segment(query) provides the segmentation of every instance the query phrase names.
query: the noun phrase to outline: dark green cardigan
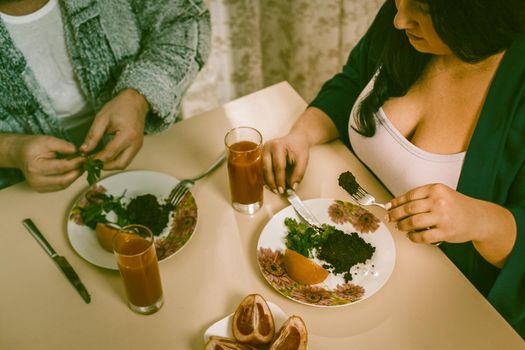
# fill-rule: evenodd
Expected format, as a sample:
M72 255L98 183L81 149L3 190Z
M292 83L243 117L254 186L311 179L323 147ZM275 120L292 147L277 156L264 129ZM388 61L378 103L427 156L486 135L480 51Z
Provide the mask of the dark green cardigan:
M466 154L457 189L462 194L502 205L513 213L517 226L517 241L503 269L498 269L486 262L473 247L472 243L454 244L444 244L440 246L444 252L473 284L492 304L525 340L525 35L522 35L507 51L494 78ZM310 105L319 108L329 115L337 127L342 141L351 147L348 135L348 125L350 112L357 98L378 68L377 61L378 53L384 43L381 36L369 30L352 51L348 60L342 71L324 84L318 95Z

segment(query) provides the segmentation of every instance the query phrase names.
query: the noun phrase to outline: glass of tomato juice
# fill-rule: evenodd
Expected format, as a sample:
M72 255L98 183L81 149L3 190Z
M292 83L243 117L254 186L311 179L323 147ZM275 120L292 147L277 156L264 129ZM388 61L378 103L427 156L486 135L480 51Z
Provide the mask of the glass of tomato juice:
M114 253L120 273L124 282L128 305L135 312L142 314L150 314L159 310L163 304L163 294L157 257L154 242L154 237L150 229L142 225L128 225L119 230L115 235L112 242Z
M227 149L228 171L232 204L235 209L240 212L251 215L261 208L263 201L263 184L262 153L263 141L261 133L252 127L242 126L231 129L225 136L225 144Z

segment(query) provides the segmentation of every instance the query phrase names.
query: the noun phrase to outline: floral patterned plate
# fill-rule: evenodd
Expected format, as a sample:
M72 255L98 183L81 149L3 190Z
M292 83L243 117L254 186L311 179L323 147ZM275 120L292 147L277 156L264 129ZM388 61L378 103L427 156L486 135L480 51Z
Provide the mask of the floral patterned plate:
M288 206L273 216L261 232L258 243L257 259L261 272L270 285L287 298L303 304L321 307L334 307L348 305L370 297L384 285L392 273L395 262L395 247L391 234L385 224L364 208L351 203L332 199L312 199L303 201L320 222L330 224L347 233L356 232L367 242L376 248L374 255L364 263L355 265L350 269L352 280L347 283L341 275L330 274L323 282L315 285L303 285L292 280L286 273L283 261L285 249L285 238L288 232L283 220L288 217L300 220L292 207Z
M72 207L68 216L67 229L69 240L77 253L92 264L105 268L117 270L117 266L113 254L103 249L98 242L94 231L83 223L79 213L81 208L85 207L94 192L105 192L116 197L124 195L123 199L126 204L131 198L145 194L154 194L161 204L179 180L171 176L160 172L141 170L131 171L121 172L101 180L81 194ZM180 251L188 242L196 228L197 220L197 205L190 191L186 195L176 209L171 214L166 228L155 239L157 257L160 262Z

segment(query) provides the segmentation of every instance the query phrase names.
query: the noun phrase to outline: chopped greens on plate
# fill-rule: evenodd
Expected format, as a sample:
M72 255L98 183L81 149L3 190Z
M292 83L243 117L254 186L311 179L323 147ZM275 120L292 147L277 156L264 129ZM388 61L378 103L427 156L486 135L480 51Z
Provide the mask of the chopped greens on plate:
M321 224L322 230L318 231L307 224L303 222L299 222L292 218L285 218L284 222L288 230L288 233L285 238L285 244L287 248L295 251L308 258L316 258L323 261L323 267L335 274L343 273L343 277L347 283L352 277L349 271L351 267L359 263L363 263L370 259L374 253L376 248L362 238L355 232L348 234L329 224Z

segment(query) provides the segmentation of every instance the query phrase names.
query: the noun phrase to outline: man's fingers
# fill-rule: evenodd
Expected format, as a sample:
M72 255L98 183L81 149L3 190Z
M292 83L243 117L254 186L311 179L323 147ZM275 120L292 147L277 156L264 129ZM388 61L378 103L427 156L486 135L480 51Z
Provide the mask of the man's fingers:
M28 167L27 171L31 174L35 175L36 174L43 176L60 176L74 170L80 170L82 173L83 165L84 161L85 163L85 158L81 157L76 157L72 159L42 159Z
M127 144L123 137L119 137L117 135L109 141L102 150L95 155L95 158L104 161L104 169L110 170L106 166L116 159L126 148Z
M59 175L39 176L28 179L29 185L39 192L50 192L60 190L66 188L78 178L83 174L83 170L77 169Z
M73 155L77 150L75 145L65 140L53 137L45 137L46 157L55 158L57 154L64 155Z
M104 135L106 131L107 127L107 123L104 118L104 120L95 118L95 119L89 130L87 135L82 146L80 146L80 151L84 153L88 153L94 150Z
M126 168L129 164L133 158L136 152L135 152L133 148L129 147L125 149L120 153L115 156L110 160L104 163L104 169L107 170L118 170Z

